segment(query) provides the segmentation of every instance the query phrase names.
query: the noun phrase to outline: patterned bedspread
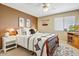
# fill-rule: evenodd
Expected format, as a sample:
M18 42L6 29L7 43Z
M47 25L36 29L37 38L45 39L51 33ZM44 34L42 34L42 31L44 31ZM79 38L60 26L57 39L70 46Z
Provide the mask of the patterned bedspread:
M48 40L48 43L50 41L50 43L48 45L50 45L49 47L53 46L52 47L55 46L55 43L54 42L57 40L55 39L56 35L51 33L37 33L33 35L31 37L29 37L29 39L28 39L28 49L35 52L39 57L40 55L47 55L47 51L46 51L47 47L46 47L46 42ZM53 41L53 44L52 41ZM51 41L50 40L51 40ZM51 43L52 43L52 44Z

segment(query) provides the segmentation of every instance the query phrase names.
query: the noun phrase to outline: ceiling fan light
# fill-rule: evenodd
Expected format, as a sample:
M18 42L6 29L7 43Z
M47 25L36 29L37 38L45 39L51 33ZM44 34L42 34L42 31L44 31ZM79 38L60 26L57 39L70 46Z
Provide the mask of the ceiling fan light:
M46 6L49 7L51 5L48 3L43 3L42 6Z
M46 7L42 9L44 10L42 11L47 12L48 11L48 7Z
M43 3L43 7L42 5L43 9L43 11L46 12L48 11L50 4L48 3Z
M50 4L49 3L46 4L49 8Z

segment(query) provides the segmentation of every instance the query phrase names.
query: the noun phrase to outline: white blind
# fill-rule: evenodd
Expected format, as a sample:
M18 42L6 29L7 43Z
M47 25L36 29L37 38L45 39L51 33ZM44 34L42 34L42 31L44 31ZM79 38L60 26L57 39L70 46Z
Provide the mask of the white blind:
M68 26L75 25L75 16L69 16L67 17L59 17L54 19L54 29L58 31L63 31L61 30L67 29L70 27Z
M62 17L60 18L55 18L54 23L55 30L61 30L59 31L64 30L63 27L63 18Z

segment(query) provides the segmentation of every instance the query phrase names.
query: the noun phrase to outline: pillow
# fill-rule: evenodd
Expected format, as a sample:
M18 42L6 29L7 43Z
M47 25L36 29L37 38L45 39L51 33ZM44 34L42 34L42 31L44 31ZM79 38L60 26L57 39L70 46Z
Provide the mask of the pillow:
M19 36L20 35L30 35L31 34L29 30L31 29L29 28L19 28L17 31Z
M17 31L19 36L20 35L22 34L21 31L20 27Z
M29 32L30 28L25 28L27 35L27 36L31 35L30 30Z
M31 34L35 34L35 30L33 29L31 29L29 30Z

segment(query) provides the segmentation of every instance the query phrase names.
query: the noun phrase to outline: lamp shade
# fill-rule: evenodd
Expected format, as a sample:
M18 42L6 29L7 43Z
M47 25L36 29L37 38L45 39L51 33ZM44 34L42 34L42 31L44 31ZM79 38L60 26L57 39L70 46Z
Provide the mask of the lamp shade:
M15 29L11 28L7 29L7 32L9 32L9 35L16 35L17 33L17 31Z

